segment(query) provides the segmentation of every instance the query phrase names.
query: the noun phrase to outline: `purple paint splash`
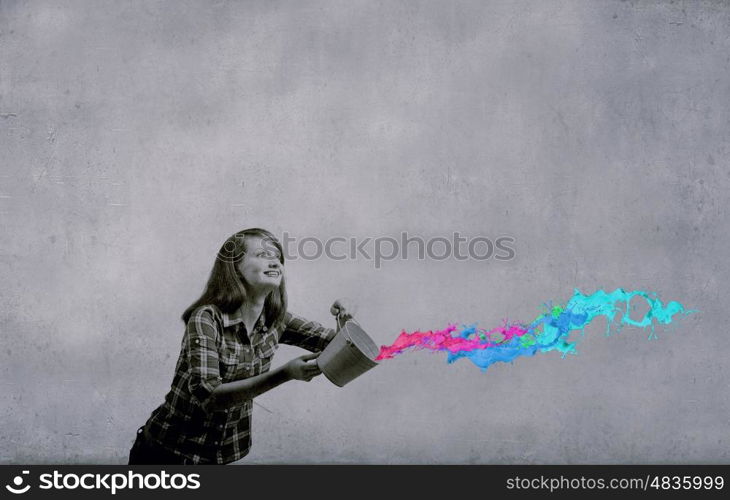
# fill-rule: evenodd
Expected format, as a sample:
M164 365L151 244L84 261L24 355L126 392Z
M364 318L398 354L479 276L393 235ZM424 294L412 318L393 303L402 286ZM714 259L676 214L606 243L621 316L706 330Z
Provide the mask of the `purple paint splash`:
M448 352L447 362L451 363L465 356L484 371L495 362L510 362L520 356L531 356L538 352L557 350L565 355L575 352L576 342L567 340L571 331L580 330L583 335L586 326L599 316L607 317L606 335L610 334L611 325L618 323L617 332L625 325L652 328L648 338L656 338L654 328L656 323L669 324L677 314L686 315L697 311L686 310L682 304L672 301L665 305L660 301L655 293L637 290L629 292L619 289L610 293L600 290L591 295L584 295L576 288L573 296L566 305L546 306L546 311L529 324L508 323L490 330L481 329L474 325L463 327L457 334L458 326L451 324L442 330L410 333L402 332L393 344L381 347L378 360L393 358L411 348ZM635 297L643 298L650 307L641 319L635 320L630 317L630 300Z

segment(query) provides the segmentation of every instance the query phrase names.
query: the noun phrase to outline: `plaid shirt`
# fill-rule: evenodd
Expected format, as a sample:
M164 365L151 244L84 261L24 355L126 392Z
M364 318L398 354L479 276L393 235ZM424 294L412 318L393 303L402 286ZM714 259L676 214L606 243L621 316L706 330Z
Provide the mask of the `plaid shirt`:
M163 404L153 411L145 426L147 437L172 452L194 464L207 463L221 464L233 462L245 456L251 448L251 431L252 399L221 410L213 411L209 407L212 400L211 393L220 384L259 375L269 370L272 358L280 342L301 347L313 352L320 352L336 334L334 330L287 312L283 324L284 328L266 327L262 314L252 332L248 334L240 315L222 313L215 305L197 307L188 320L171 388Z

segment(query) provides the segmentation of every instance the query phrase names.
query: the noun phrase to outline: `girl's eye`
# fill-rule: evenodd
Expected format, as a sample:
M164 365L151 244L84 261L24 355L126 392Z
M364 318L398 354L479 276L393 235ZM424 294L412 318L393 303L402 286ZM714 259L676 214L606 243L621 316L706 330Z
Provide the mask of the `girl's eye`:
M257 257L272 260L278 260L281 258L280 257L277 253L273 252L260 251L255 254Z

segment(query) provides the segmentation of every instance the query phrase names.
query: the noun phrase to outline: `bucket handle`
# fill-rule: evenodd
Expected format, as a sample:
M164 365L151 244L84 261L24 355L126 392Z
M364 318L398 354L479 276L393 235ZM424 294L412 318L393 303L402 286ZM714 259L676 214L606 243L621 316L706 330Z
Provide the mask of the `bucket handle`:
M342 329L345 325L348 322L352 322L356 325L361 327L361 325L352 317L342 322L341 313L338 312L335 316L338 329L338 331Z

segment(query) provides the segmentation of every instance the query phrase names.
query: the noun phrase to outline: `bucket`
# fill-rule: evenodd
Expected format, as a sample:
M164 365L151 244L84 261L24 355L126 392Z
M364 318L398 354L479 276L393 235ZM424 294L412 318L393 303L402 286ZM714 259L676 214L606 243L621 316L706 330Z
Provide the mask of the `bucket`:
M326 377L337 386L342 387L378 364L375 360L379 353L379 349L375 343L359 325L352 320L348 320L337 333L334 338L320 354L317 359L317 364Z

